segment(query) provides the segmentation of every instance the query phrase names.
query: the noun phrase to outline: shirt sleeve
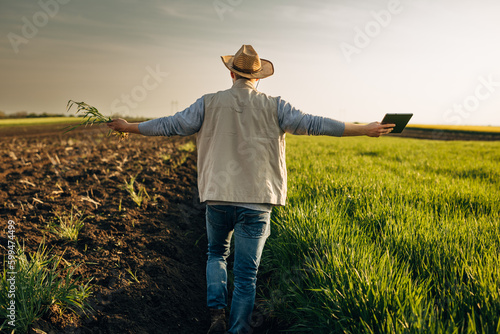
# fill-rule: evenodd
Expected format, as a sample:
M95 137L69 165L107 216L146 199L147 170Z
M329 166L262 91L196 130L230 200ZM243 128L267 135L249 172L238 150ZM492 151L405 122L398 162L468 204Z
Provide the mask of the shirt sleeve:
M306 114L295 108L289 103L278 97L278 118L281 129L285 132L297 135L324 135L341 137L344 133L345 127L345 123L330 118Z
M204 116L204 97L202 97L186 109L171 116L158 118L140 123L138 127L141 134L147 136L170 136L177 135L184 136L191 135L198 132L203 124Z

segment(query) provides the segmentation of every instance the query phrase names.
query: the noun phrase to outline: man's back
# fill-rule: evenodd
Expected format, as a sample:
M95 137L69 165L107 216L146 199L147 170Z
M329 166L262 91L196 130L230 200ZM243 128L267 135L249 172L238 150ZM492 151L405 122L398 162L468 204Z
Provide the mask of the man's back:
M198 154L198 179L201 201L220 201L248 203L264 203L284 205L286 196L286 177L284 133L279 124L277 109L277 99L256 91L251 81L243 79L238 79L231 89L204 96L205 110L204 121L197 138Z

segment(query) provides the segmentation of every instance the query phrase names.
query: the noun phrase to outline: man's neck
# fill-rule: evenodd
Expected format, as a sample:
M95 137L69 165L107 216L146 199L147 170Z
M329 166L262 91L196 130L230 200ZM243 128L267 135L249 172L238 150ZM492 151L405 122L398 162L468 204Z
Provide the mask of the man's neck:
M233 79L233 83L235 83L237 81L242 80L251 82L254 87L255 85L258 80L259 79L253 79L243 78L239 78L237 79Z
M242 88L246 88L255 89L255 80L251 80L239 79L233 82L233 87Z

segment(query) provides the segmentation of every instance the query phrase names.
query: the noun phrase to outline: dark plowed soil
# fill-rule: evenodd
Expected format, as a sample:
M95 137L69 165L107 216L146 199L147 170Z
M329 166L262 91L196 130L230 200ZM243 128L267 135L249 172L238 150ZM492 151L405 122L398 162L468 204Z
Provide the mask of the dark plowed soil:
M77 272L84 280L92 279L92 295L90 302L94 309L90 317L60 316L55 312L38 321L35 327L50 333L205 333L208 327L208 313L205 306L205 266L206 242L204 220L204 208L197 200L194 138L152 138L136 136L120 143L116 137L106 137L106 129L87 129L66 134L34 128L31 132L18 136L0 136L0 220L5 228L9 219L17 223L16 237L25 243L27 251L35 251L43 238L56 255L65 251L63 258L72 263L82 263ZM76 243L65 243L53 234L46 231L48 223L58 216L69 213L73 209L88 217ZM135 176L136 192L142 185L150 197L139 208L123 186ZM0 237L1 254L6 254L6 233Z

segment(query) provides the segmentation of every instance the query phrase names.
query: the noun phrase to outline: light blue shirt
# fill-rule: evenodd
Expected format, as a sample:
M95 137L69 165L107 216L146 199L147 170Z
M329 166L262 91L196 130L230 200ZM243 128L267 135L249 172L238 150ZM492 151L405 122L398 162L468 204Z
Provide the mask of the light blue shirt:
M279 125L284 132L297 135L324 135L342 137L345 127L344 123L336 120L324 117L306 114L295 108L289 103L278 97L277 110ZM203 97L201 97L189 107L171 116L163 117L143 122L139 124L139 130L143 135L150 136L169 136L178 135L185 136L194 134L198 132L203 124L205 107Z

